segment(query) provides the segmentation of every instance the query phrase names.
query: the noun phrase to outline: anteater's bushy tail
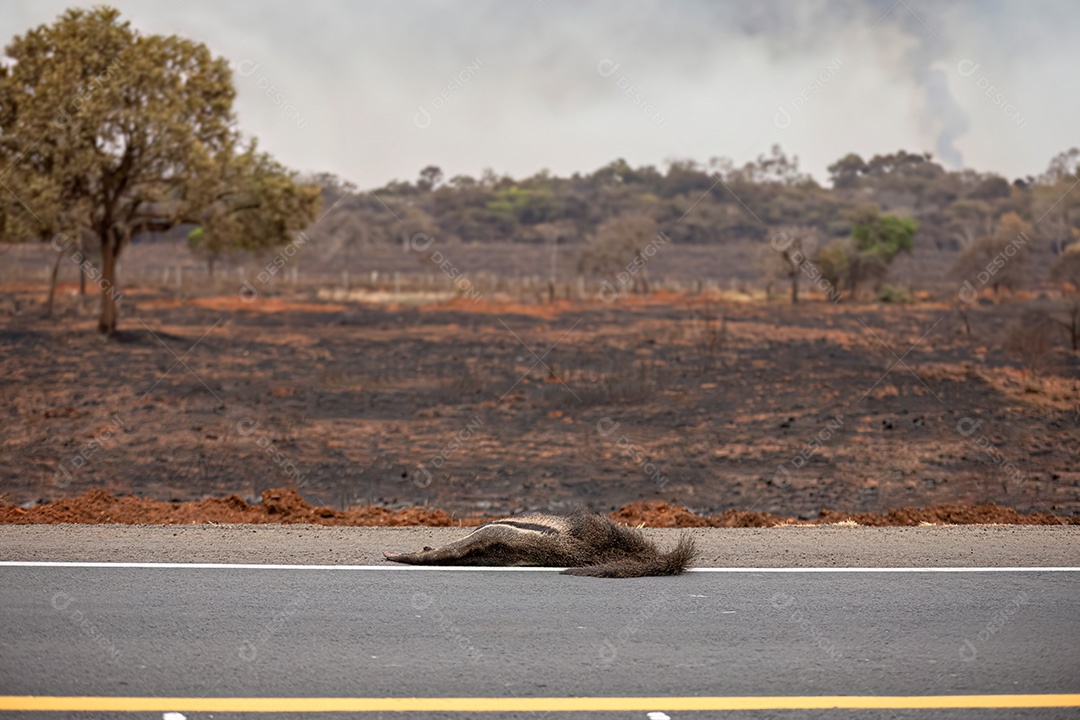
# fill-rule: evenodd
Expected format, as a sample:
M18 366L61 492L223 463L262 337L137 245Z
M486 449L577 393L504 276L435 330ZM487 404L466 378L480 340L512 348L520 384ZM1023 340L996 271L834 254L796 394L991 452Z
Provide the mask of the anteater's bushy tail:
M623 578L653 576L678 575L683 573L698 554L694 541L688 533L684 533L673 550L667 553L659 554L653 559L629 558L596 565L564 569L563 574L582 576L612 578Z

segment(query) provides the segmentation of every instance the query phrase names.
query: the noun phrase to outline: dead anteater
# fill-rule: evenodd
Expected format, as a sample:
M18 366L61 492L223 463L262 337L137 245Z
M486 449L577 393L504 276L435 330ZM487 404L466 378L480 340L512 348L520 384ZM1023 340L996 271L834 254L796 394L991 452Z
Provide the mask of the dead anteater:
M425 547L421 551L403 554L383 553L387 559L396 562L419 565L519 566L565 567L564 574L583 576L618 578L683 574L697 553L693 539L684 533L673 550L664 554L638 530L619 525L604 515L579 511L567 516L531 514L494 521L481 526L462 539L440 548Z

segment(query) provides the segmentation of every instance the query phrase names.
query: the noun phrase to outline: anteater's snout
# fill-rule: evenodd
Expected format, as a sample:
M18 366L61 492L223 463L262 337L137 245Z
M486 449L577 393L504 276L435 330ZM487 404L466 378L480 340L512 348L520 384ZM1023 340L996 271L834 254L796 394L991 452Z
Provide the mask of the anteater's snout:
M420 551L413 553L403 553L397 554L389 552L385 552L383 554L386 560L394 562L410 564L424 564L425 553L433 549L425 546L424 551Z

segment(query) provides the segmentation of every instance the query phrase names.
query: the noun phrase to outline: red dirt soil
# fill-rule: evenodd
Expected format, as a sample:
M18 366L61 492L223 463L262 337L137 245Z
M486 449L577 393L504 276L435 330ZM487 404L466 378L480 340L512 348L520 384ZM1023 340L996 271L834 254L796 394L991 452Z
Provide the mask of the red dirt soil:
M200 524L204 523L299 524L350 526L471 526L483 523L485 518L454 518L444 511L415 508L393 511L381 507L359 506L338 512L328 507L313 507L293 489L272 489L262 492L262 504L251 505L235 494L225 498L209 498L194 502L163 502L128 496L115 496L98 489L88 491L81 496L26 508L12 504L0 504L0 524ZM765 513L729 510L717 515L701 517L682 507L660 502L637 502L611 513L611 518L628 525L665 528L713 527L718 528L751 528L798 524L820 525L848 522L869 526L893 526L983 524L1045 525L1062 524L1080 524L1080 517L1061 518L1047 513L1020 514L1014 510L991 503L980 505L938 505L925 508L905 508L882 513L843 513L823 510L817 519L797 520Z

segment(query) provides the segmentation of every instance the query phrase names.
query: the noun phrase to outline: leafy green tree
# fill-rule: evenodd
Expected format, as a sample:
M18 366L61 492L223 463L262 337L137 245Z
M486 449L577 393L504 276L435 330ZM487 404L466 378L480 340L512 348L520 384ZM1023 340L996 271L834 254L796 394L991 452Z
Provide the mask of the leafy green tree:
M430 165L420 170L420 177L417 183L417 187L426 192L434 190L443 180L443 173L441 169L434 165Z
M849 275L849 259L851 255L849 251L850 240L836 239L820 248L814 257L814 261L822 278L839 294L841 285Z
M827 167L831 182L835 190L846 190L858 187L861 178L868 170L866 163L858 154L850 153Z
M557 219L559 208L558 200L549 188L527 189L514 185L497 191L494 199L487 203L487 208L492 214L514 220L522 225L535 225Z
M277 244L288 242L292 234L310 222L321 200L316 186L297 184L289 172L266 153L259 152L255 142L251 142L245 151L233 157L225 167L224 177L216 178L210 189L227 188L229 192L228 202L221 202L219 197L203 198L195 215L203 220L203 224L188 236L189 248L207 257L211 276L214 261L231 252L242 251L257 253Z
M852 226L852 235L857 249L861 252L871 253L881 258L886 264L890 264L899 252L911 252L913 245L912 239L918 227L916 220L880 213L876 205L872 205L860 209L851 215Z
M228 64L200 43L174 36L140 34L111 7L67 10L53 25L42 25L14 38L6 49L6 71L0 79L0 138L5 156L16 159L4 180L24 212L5 215L5 234L12 240L44 239L58 233L90 232L100 246L102 299L98 330L109 335L116 330L117 262L135 235L190 223L206 227L206 234L230 238L228 243L247 250L284 244L314 219L319 207L319 188L299 184L294 176L252 145L242 146L232 108L235 93Z
M918 228L917 220L881 213L876 205L867 205L850 214L852 225L852 238L848 285L853 297L857 294L858 286L865 280L880 280L886 275L888 267L900 252L911 252L913 248L913 237Z

